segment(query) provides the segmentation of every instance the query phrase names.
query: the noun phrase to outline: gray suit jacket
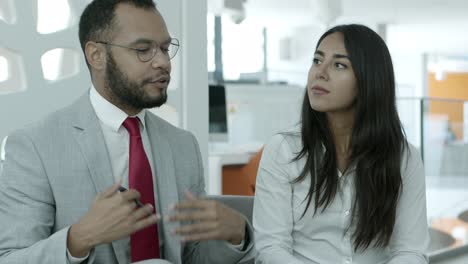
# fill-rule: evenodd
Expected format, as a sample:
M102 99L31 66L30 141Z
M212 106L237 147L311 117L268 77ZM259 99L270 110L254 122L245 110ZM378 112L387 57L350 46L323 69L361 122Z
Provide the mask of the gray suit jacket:
M10 135L6 145L6 158L0 180L0 264L27 263L61 264L67 263L66 248L67 233L70 226L84 216L98 193L115 183L103 135L87 93L72 105L52 114L45 119ZM188 190L199 196L204 196L204 181L201 157L196 139L191 133L175 127L149 112L146 116L146 124L155 166L158 206L157 210L163 215L168 215L168 206L177 202L183 197L183 191ZM253 246L250 242L247 250L242 252L229 247L225 241L213 241L181 244L180 240L170 234L170 229L162 224L158 227L164 238L164 257L173 263L239 263L252 258ZM119 264L130 263L126 253L129 238L96 247L86 263ZM249 235L253 238L252 229L249 223Z

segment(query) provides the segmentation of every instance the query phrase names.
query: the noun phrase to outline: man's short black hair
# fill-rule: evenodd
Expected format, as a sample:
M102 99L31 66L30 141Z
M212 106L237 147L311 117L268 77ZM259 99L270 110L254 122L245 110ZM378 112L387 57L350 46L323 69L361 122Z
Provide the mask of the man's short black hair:
M156 9L156 6L153 0L93 0L85 9L80 17L79 28L79 38L83 53L85 50L85 46L88 41L110 41L107 39L112 31L115 21L115 10L117 5L123 3L130 4L136 7L146 9Z

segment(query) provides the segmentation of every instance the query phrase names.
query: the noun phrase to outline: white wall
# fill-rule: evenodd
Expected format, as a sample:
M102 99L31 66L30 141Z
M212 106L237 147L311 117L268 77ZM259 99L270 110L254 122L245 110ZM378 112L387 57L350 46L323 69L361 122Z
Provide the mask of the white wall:
M155 111L162 116L175 116L178 120L179 126L194 133L199 143L204 163L206 169L208 165L208 93L206 35L206 21L207 7L206 0L189 1L187 0L167 0L163 1L156 1L160 11L167 23L170 33L177 37L181 41L180 54L178 54L173 62L173 80L169 94L168 104L178 113L174 114L172 110L164 111ZM208 175L205 169L205 178Z
M228 119L229 141L234 146L243 146L251 144L255 147L264 143L273 135L281 131L289 130L298 123L300 119L300 111L305 90L303 87L290 85L254 85L228 84L226 87L226 93L228 108Z
M7 50L7 57L11 66L10 78L4 82L0 83L0 114L0 139L4 137L13 130L42 117L54 110L67 105L85 91L90 84L87 71L82 56L74 56L65 59L75 70L76 74L65 79L54 81L49 81L44 78L41 63L41 56L48 51L57 48L68 48L72 54L81 54L77 33L76 23L68 26L65 30L50 34L39 34L36 29L36 23L38 19L37 10L37 1L29 0L27 1L10 1L14 7L11 16L16 17L16 24L8 24L0 21L0 46L3 51ZM72 16L76 17L84 7L84 1L73 1L73 5L70 5ZM77 22L75 18L70 20ZM0 54L6 54L0 50Z
M268 77L270 81L287 81L295 85L299 85L305 87L307 80L307 74L312 62L316 44L321 34L325 31L324 27L317 26L303 27L275 27L271 26L267 28L268 35L267 39L268 59Z

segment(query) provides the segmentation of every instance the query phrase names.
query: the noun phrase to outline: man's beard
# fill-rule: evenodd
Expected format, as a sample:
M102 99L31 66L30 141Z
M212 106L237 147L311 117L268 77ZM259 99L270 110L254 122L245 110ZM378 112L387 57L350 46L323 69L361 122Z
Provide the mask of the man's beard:
M166 90L161 90L160 96L152 98L147 95L144 90L144 85L150 82L147 80L143 80L140 84L134 81L129 80L128 76L123 72L119 68L114 60L111 52L107 52L107 59L105 84L112 93L112 99L116 101L115 103L136 109L141 109L159 107L167 101L167 94Z

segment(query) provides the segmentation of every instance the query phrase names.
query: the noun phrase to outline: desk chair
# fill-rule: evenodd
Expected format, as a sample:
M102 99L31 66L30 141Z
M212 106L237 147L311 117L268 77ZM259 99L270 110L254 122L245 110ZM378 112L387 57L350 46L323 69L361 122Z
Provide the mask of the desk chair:
M455 240L451 235L441 231L433 228L429 228L429 235L431 240L429 246L428 251L429 253L437 251L442 249L446 249L453 245L456 241Z
M243 165L228 165L223 167L222 174L222 194L229 195L242 195L253 196L255 193L255 189L256 177L263 149L262 149L253 156L247 164Z
M468 223L468 210L466 210L462 212L458 215L458 219L459 219L464 222L467 223Z
M239 212L245 216L247 216L246 217L250 223L252 223L253 205L254 201L254 197L252 196L225 195L213 195L206 198L211 199L220 202L229 207ZM247 262L243 262L242 264L255 264L254 260L252 260ZM251 239L251 243L253 243L253 238L249 238Z
M213 195L206 198L211 199L220 202L229 207L239 212L244 215L248 219L251 224L252 220L253 210L254 197L252 196L229 195L228 195Z

